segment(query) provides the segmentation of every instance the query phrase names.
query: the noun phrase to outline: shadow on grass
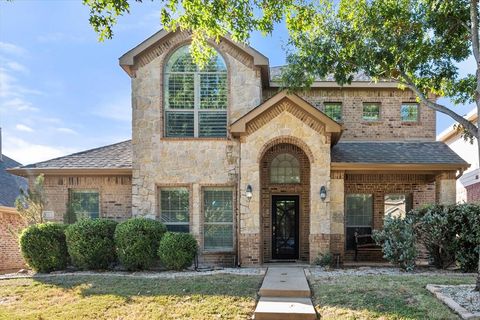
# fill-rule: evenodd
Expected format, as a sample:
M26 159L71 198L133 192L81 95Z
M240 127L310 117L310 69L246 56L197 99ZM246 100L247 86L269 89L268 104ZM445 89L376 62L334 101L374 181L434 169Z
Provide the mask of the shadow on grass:
M103 276L85 276L58 275L49 277L34 277L34 280L42 284L60 287L66 290L71 290L78 289L81 295L85 297L95 295L112 295L128 299L134 296L160 296L173 295L177 296L200 295L246 297L254 298L261 285L262 277L258 276L236 275L202 275L190 277L181 277L173 279L147 278L138 278Z
M352 276L337 278L323 278L311 279L311 286L314 292L313 300L317 310L320 314L322 319L444 319L459 319L451 310L425 289L426 284L468 284L474 282L474 276L419 276Z

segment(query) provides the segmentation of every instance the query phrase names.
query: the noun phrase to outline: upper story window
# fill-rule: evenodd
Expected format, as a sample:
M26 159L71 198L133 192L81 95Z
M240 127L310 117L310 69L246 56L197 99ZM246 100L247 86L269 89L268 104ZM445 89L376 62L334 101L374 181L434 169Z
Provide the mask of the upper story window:
M363 106L363 120L371 121L375 121L380 120L380 103L364 103Z
M416 122L418 121L419 111L418 113L419 107L417 103L403 103L401 106L400 114L401 116L401 120L405 122Z
M340 103L335 103L329 102L324 104L324 113L332 119L338 122L342 120L342 104Z
M270 183L300 183L300 165L298 159L294 156L288 153L283 153L278 155L272 160L270 170Z
M202 70L193 62L188 46L183 46L175 51L167 62L165 73L165 85L164 89L165 103L165 137L226 137L227 133L227 69L223 59L218 53Z

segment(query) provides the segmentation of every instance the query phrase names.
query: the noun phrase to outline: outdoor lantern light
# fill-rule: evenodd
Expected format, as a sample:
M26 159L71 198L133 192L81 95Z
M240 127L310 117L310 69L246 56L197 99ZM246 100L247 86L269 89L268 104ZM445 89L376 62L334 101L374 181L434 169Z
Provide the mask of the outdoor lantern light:
M252 187L249 183L246 188L246 196L249 201L253 196L252 189Z
M322 186L320 190L320 197L323 202L325 200L327 196L327 192L325 186Z

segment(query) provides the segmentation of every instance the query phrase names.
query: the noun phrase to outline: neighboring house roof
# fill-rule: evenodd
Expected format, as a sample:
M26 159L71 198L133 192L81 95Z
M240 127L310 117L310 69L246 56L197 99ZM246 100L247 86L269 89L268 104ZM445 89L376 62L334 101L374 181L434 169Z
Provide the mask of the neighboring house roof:
M112 174L127 173L131 173L132 163L132 153L131 140L121 142L84 151L61 157L12 169L8 171L16 174L25 175L43 172L54 171L58 173L65 171L70 173L77 172L86 172L93 173L100 172L104 175L106 170Z
M379 169L385 165L389 165L395 167L399 170L412 170L418 168L437 170L443 169L458 170L468 168L469 164L460 157L443 142L431 141L433 142L340 142L332 147L331 156L331 161L335 164L336 170L342 167L348 167L352 164L360 165L364 165L366 170L369 166L373 169Z
M0 206L13 207L15 200L18 196L20 192L20 188L26 190L28 186L28 182L25 178L16 176L11 174L6 171L6 169L21 166L21 164L14 160L4 155L2 155L0 162Z
M451 125L437 136L437 140L440 141L444 142L448 142L451 138L460 137L460 136L462 132L458 130L453 126L455 125ZM476 124L476 122L478 117L476 109L472 109L465 117L465 119L466 119L475 124Z

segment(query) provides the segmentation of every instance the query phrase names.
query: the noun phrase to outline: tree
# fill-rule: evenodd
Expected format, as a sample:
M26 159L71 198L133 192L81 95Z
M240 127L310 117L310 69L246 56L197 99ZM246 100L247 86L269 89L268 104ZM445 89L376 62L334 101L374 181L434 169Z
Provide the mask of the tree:
M203 1L185 0L168 0L161 4L161 22L167 30L192 30L192 56L197 63L204 65L213 54L207 43L208 38L219 42L220 37L228 35L235 41L247 42L252 31L257 30L269 34L277 23L285 21L290 37L289 43L288 66L281 77L290 89L301 89L309 86L315 78L322 78L331 73L340 85L351 83L354 73L362 72L376 80L385 79L397 81L400 87L412 90L423 104L454 119L466 139L479 139L480 116L476 125L468 121L455 111L435 101L431 95L447 97L456 103L474 102L479 112L480 106L479 0L319 0L315 2L303 0L260 0L256 1L234 0L207 0ZM112 28L118 16L129 12L128 0L82 0L90 9L90 23L99 34L101 39L113 37ZM477 67L466 77L459 77L457 63L465 60L473 54ZM476 290L480 289L480 260L479 256L479 275Z
M32 187L26 191L20 188L20 194L17 198L15 202L15 206L18 212L28 225L38 224L44 222L43 216L43 212L45 207L47 203L47 199L44 190L44 178L43 174L38 176L37 176Z

